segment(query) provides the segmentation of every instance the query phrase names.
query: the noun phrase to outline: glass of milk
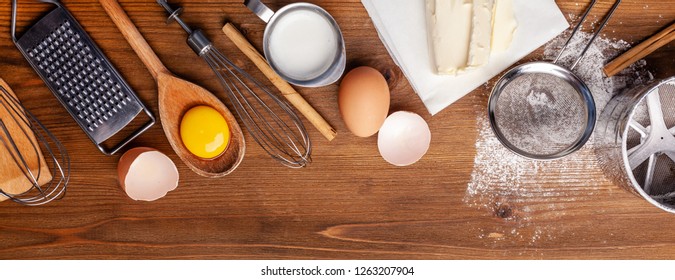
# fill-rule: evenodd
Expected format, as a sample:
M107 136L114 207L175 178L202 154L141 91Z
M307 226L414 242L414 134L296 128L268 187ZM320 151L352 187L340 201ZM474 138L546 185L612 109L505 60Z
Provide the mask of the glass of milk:
M245 5L267 23L264 34L263 47L265 56L268 62L278 75L292 84L305 87L319 87L334 83L342 76L346 65L346 55L343 37L338 25L331 15L319 6L308 3L295 3L287 5L275 12L270 9L258 0L246 0Z

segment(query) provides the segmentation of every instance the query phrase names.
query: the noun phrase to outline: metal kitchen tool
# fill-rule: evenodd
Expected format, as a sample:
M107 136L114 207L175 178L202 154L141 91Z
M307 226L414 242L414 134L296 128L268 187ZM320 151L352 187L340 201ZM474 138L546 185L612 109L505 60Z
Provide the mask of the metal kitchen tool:
M45 126L37 120L33 114L25 108L22 105L6 83L0 78L0 159L3 163L0 173L0 200L9 199L18 203L31 206L42 205L64 196L70 177L70 160L65 148Z
M268 79L279 91L283 97L313 125L329 141L334 140L338 133L295 89L275 72L265 59L240 31L231 23L227 22L222 29L223 33L236 45L239 50L247 56Z
M198 55L204 59L215 73L244 125L253 138L270 156L284 165L293 168L300 168L306 166L311 160L311 143L305 127L297 115L290 106L249 74L237 66L220 52L200 30L193 30L184 23L179 17L182 9L173 10L165 0L156 0L170 14L169 21L175 20L189 35L187 43ZM262 98L273 101L267 104Z
M305 87L317 87L329 85L339 80L346 68L346 53L344 40L340 29L334 18L324 9L314 4L301 2L289 4L275 12L269 8L259 0L245 0L244 4L262 20L267 24L265 29L263 41L263 50L269 64L275 72L285 80L292 84ZM282 20L298 16L297 11L307 11L315 14L322 18L329 23L332 32L332 36L335 41L335 52L331 60L326 61L320 71L314 71L300 75L284 71L283 63L274 60L271 38L275 30L280 30L277 27ZM319 41L323 38L312 38L312 41ZM310 56L313 54L303 52L303 56ZM276 51L284 54L284 51ZM297 43L306 43L301 41Z
M12 0L11 36L17 47L56 97L100 151L107 155L112 155L145 131L155 123L155 118L148 108L144 105L76 20L58 0L41 0L41 2L54 4L56 7L27 30L19 39L16 35L17 0ZM132 122L142 110L149 119L145 124L123 140L109 148L104 143Z
M598 125L596 154L606 174L620 186L645 199L654 205L668 212L675 213L675 76L667 79L655 81L632 90L620 94L611 99L603 111Z
M498 81L493 90L488 103L488 114L492 129L501 143L513 152L527 158L539 160L547 160L561 158L578 150L588 141L594 129L596 118L595 102L587 85L572 72L584 56L621 2L617 0L578 58L569 69L556 64L594 6L597 1L593 0L556 58L553 62L536 62L523 64L510 70Z

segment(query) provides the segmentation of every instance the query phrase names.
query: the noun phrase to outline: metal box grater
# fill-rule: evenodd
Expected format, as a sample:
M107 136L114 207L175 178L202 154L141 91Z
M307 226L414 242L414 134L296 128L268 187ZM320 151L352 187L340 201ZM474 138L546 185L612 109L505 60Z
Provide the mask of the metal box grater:
M56 7L31 27L18 39L15 34L17 0L12 0L12 19L11 34L15 44L52 92L96 146L106 155L114 154L153 125L155 121L153 114L141 101L72 15L57 1L41 1L54 4ZM109 148L103 146L105 142L132 122L142 111L150 118L147 123L120 142Z

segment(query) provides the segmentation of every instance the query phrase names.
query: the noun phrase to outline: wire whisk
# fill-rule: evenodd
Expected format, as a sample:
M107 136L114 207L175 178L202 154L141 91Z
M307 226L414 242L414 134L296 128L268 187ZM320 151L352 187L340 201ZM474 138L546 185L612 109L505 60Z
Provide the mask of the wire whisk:
M265 86L249 74L237 66L217 49L201 30L193 30L179 18L182 8L174 9L169 6L166 0L156 0L169 14L168 22L175 21L189 34L188 45L202 58L206 61L218 78L242 123L253 138L270 156L284 165L293 168L301 168L311 162L311 142L307 132L301 120L288 103L273 93ZM266 98L273 102L267 103L262 99Z
M42 205L61 198L65 195L70 176L70 158L65 148L57 138L23 106L17 98L11 93L9 88L0 79L0 110L4 110L9 113L7 117L0 117L0 142L9 153L14 163L21 171L27 180L29 186L11 186L12 188L26 190L20 193L13 193L0 189L0 195L18 203L30 206ZM14 134L10 133L10 127L19 128L19 133L15 128ZM44 165L49 170L44 170ZM12 168L8 164L6 168ZM44 152L42 156L39 151Z

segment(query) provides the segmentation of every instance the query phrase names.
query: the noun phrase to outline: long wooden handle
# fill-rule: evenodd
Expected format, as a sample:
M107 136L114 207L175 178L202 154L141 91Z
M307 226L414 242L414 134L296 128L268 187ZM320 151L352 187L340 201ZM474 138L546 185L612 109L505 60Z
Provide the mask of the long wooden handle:
M674 23L660 32L654 35L640 44L626 52L609 63L604 67L604 71L607 76L610 77L614 75L663 46L674 40L675 40L675 23Z
M223 31L230 40L236 45L281 92L284 97L321 132L324 137L330 141L334 139L337 134L336 130L332 127L327 122L295 89L278 75L269 65L265 59L231 23L227 23L223 28Z
M128 42L139 57L151 73L156 81L159 73L169 73L168 69L165 67L144 38L119 4L117 0L99 0L105 11L113 21Z

